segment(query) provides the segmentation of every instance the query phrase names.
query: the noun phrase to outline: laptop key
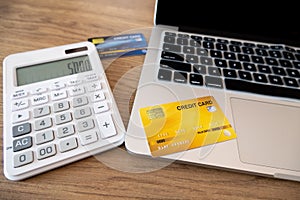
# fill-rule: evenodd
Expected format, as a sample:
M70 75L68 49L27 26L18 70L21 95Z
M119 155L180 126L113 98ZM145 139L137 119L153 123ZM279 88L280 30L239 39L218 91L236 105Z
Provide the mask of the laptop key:
M229 62L229 67L233 69L242 69L242 67L241 62L233 61L229 61L228 64Z
M284 51L281 53L283 53L283 57L286 59L290 60L294 60L295 59L295 55L294 57L293 53L288 52Z
M195 48L194 47L184 46L183 49L183 53L190 54L194 54L195 52Z
M186 61L190 63L198 63L199 61L198 56L192 55L186 55Z
M207 49L214 49L214 43L212 42L204 41L203 43L203 47Z
M242 79L251 81L252 79L251 73L250 72L242 71L238 71L239 77Z
M288 60L286 60L280 59L279 62L282 67L291 68L293 67L292 63Z
M197 85L202 86L203 84L203 76L199 74L190 74L190 84L195 85Z
M286 74L285 70L283 68L279 67L272 67L273 73L277 75L280 75L285 76Z
M216 67L208 67L208 74L214 76L221 76L222 74L221 73L221 69L220 69Z
M175 42L175 37L169 36L165 36L164 38L164 42L174 44Z
M228 44L229 43L228 40L222 39L217 39L217 42L224 44Z
M284 49L284 47L280 45L272 45L271 48L276 50L280 50Z
M193 71L196 73L202 74L206 74L206 66L204 65L194 65L193 67Z
M238 54L238 60L244 62L242 61L249 62L250 61L250 57L248 55L244 54Z
M270 82L270 83L278 85L283 85L283 84L282 80L280 76L269 75L268 77Z
M232 39L230 43L234 45L241 46L242 44L242 42L233 40Z
M183 72L179 72L175 71L174 74L174 80L173 78L174 82L181 83L187 83L187 73Z
M243 46L249 47L253 47L257 46L253 43L247 42L242 43L245 45Z
M250 71L255 72L256 70L255 64L251 63L249 63L245 62L244 64L243 62L243 66L246 71Z
M223 73L225 77L232 78L237 78L237 75L236 70L230 69L223 69Z
M240 47L236 45L229 45L229 48L231 52L240 53L241 51Z
M281 58L282 56L280 52L281 51L278 51L270 50L269 53L270 56L276 58Z
M257 65L258 69L258 71L264 73L268 73L268 74L272 73L270 67L265 65Z
M259 56L251 56L253 62L256 63L260 64L264 64L264 61L263 57Z
M201 45L201 41L197 41L192 39L190 39L190 46L196 47L200 47Z
M223 87L223 83L222 78L209 76L206 76L205 79L205 85L208 87L212 87L222 89Z
M159 69L158 75L158 79L160 80L171 81L172 75L172 71L164 69Z
M188 43L188 39L184 38L177 38L177 44L182 45L187 45Z
M208 56L208 50L200 48L196 48L198 49L196 51L198 55L203 56Z
M278 63L276 59L272 58L265 58L266 63L269 65L279 66L278 65Z
M256 49L255 51L257 55L262 56L268 56L268 54L266 50L264 49Z
M247 54L254 54L254 52L253 48L249 47L242 47L242 51Z
M204 37L204 40L210 42L215 42L216 40L214 38L210 37Z
M283 78L286 85L292 87L298 87L299 86L296 79L292 78L289 78L285 77ZM299 90L298 91L300 94Z
M224 58L227 59L232 60L236 60L236 57L234 53L230 52L224 52Z
M220 43L216 43L216 49L224 51L228 51L226 50L228 49L226 44Z
M196 41L201 41L203 39L201 38L203 37L199 36L192 35L191 38Z
M172 69L181 71L190 72L191 72L191 64L187 63L180 62L168 60L161 60L160 63L161 68Z
M261 49L269 49L269 46L268 45L258 44L257 43L257 47Z
M213 65L213 61L212 58L206 57L200 57L200 63L202 64L209 65Z
M167 59L170 60L180 61L184 61L184 55L182 54L170 52L162 51L161 58Z
M256 94L267 95L281 97L289 98L300 99L300 94L299 89L289 88L285 88L283 91L282 87L278 86L270 85L262 83L257 83L246 81L234 79L229 79L225 78L225 87L230 90L241 91L248 92Z
M300 69L300 62L293 62L293 66L298 69Z
M176 33L172 32L165 32L165 35L170 36L171 36L175 37L176 35Z
M223 56L222 57L222 52L221 51L211 50L210 49L210 53L211 57L218 58L222 58Z
M226 67L228 66L226 60L220 59L215 59L214 61L216 66L224 68L228 68Z
M291 77L298 78L300 78L300 74L299 70L293 69L286 69L287 74Z
M253 73L254 80L258 82L264 83L268 83L268 81L266 75L258 73Z
M176 45L170 44L165 43L164 45L163 43L163 50L166 51L177 52L181 52L181 46L180 45Z

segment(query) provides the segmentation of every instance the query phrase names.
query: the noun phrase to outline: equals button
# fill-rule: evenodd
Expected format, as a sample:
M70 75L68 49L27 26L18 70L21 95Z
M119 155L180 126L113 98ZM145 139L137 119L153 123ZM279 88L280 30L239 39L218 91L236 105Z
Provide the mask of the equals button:
M93 143L97 141L98 141L98 139L97 132L95 131L87 131L89 132L84 132L79 134L80 141L83 146L86 145Z

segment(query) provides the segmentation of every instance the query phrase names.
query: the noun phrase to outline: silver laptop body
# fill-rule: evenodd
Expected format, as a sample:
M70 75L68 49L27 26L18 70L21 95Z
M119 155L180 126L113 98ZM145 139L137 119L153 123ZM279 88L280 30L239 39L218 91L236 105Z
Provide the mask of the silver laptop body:
M155 25L152 30L151 36L147 53L142 70L132 110L125 141L126 149L131 153L137 155L142 155L152 158L151 154L139 111L140 108L173 102L187 100L207 96L213 96L216 100L227 118L233 127L237 135L235 139L178 152L161 156L167 160L182 161L188 163L255 174L289 180L300 181L300 161L299 157L300 149L300 101L297 92L298 89L300 94L300 86L292 88L291 94L286 92L284 96L280 96L278 90L273 94L272 88L262 87L266 93L259 91L260 95L255 93L256 90L250 87L246 84L250 91L238 91L238 89L227 89L225 81L226 77L222 77L222 86L206 84L206 78L207 74L203 75L204 83L201 87L190 83L192 77L188 76L186 84L174 81L174 69L171 70L173 74L171 80L160 80L158 75L160 67L160 62L163 49L164 35L176 32L176 40L179 34L185 34L189 37L194 36L198 36L210 38L221 41L236 41L244 44L253 43L258 46L281 46L285 49L293 49L293 51L299 52L299 43L294 45L281 43L266 42L237 38L226 37L222 35L213 36L215 35L205 33L183 32L179 27L162 24L158 24L156 15L163 1L157 0L155 14ZM257 72L251 72L252 77ZM295 63L299 62L295 57ZM298 85L300 78L297 77ZM261 85L267 85L270 83L265 83ZM197 55L199 59L202 56Z

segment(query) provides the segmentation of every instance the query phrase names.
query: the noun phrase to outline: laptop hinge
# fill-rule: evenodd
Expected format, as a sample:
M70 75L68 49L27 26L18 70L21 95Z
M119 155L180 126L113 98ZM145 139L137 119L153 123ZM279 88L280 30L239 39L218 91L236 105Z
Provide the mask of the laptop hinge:
M164 29L176 30L177 32L179 29L180 28L173 26L161 25L157 25L157 27Z

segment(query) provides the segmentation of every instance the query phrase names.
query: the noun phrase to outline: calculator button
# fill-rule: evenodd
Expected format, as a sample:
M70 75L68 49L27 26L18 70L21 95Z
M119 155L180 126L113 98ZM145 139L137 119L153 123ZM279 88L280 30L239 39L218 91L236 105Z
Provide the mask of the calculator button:
M94 93L93 93L92 97L92 101L94 102L104 100L105 98L104 92L103 91L99 91Z
M82 83L82 80L74 79L76 80L72 80L68 81L68 85L71 86L73 86L78 85Z
M95 142L99 140L98 139L97 132L95 131L88 131L86 132L80 133L79 136L80 142L82 146L87 145Z
M19 91L15 91L12 95L12 97L11 95L12 99L16 99L26 97L28 94L28 92L24 90L17 90Z
M63 126L58 128L57 131L57 137L60 138L65 137L71 135L75 133L74 125L70 124L69 125Z
M37 133L35 139L36 139L36 143L37 145L41 144L54 140L54 135L52 130L48 130L48 131Z
M96 91L101 89L102 87L100 82L93 82L86 85L86 87L88 92L91 92Z
M78 97L74 98L72 102L73 102L73 107L77 107L82 106L88 104L88 100L86 96L81 96L83 97Z
M75 137L70 137L72 138L69 138L65 140L60 141L59 144L59 148L60 152L64 152L69 151L78 147L77 140Z
M32 142L32 137L30 136L26 136L28 137L22 137L24 138L17 139L13 141L13 151L15 152L23 150L31 147L33 143Z
M52 120L49 116L48 118L45 118L38 120L35 121L35 129L36 131L48 128L52 126Z
M55 124L59 125L60 124L66 123L72 121L72 117L70 112L65 112L67 113L63 113L55 116Z
M66 110L67 110L71 107L70 106L68 101L63 101L61 102L55 103L53 104L53 108L54 112L60 112Z
M51 91L52 90L56 90L64 88L66 85L64 83L58 82L56 82L50 86Z
M31 98L31 101L33 106L47 103L49 100L48 95L44 94L39 94L41 95L36 95Z
M30 92L33 94L39 94L47 92L47 88L37 88L33 90Z
M12 130L13 136L14 137L16 137L27 134L31 132L31 124L27 122L28 123L24 123L19 125L13 126Z
M55 155L56 153L56 148L55 144L48 144L50 145L46 145L38 148L37 151L37 159L39 160L47 158Z
M57 91L52 91L51 94L51 98L54 102L55 101L67 98L67 94L65 90L55 90Z
M85 90L83 86L77 86L73 87L69 89L68 90L70 96L77 96L83 94L84 94Z
M74 115L75 119L80 119L86 117L91 116L92 113L90 107L83 107L85 108L80 108L75 110Z
M78 131L81 132L89 130L95 127L94 120L92 119L87 119L85 120L79 121L77 124Z
M101 137L103 138L107 138L116 135L116 131L112 118L110 114L101 114L103 115L98 115L96 116L100 131L101 131Z
M28 164L32 162L33 162L33 152L31 151L27 151L25 152L20 153L22 154L18 154L14 156L14 166L15 168L23 166Z
M94 112L97 113L105 112L105 111L109 110L109 108L107 102L96 102L95 104L94 102L93 109L94 107Z
M30 116L29 111L20 111L13 114L13 123L16 123L24 121L29 120Z
M39 107L34 109L33 111L33 115L35 119L36 118L48 115L50 114L50 107L48 106L42 106L44 107Z
M95 74L90 74L86 76L85 76L84 80L85 78L85 81L94 81L99 79L99 76Z
M22 100L18 100L12 101L12 111L14 111L24 109L29 107L29 101L26 99L20 99Z

